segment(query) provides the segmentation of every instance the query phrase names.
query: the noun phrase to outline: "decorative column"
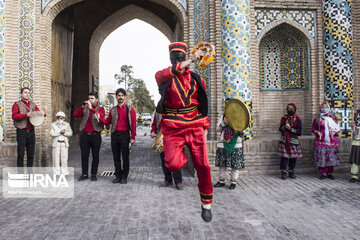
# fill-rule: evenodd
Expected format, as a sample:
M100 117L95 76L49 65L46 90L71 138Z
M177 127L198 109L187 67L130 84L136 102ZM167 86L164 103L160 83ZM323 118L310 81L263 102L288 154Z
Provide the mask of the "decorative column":
M5 4L5 0L0 0L0 142L4 142L4 137L5 115L4 117L5 109L5 92L4 85L5 81L4 77L4 16Z
M222 0L222 55L223 61L222 66L223 74L224 100L227 98L234 98L239 99L245 102L251 112L252 112L252 103L251 86L252 82L251 77L251 56L250 47L251 43L250 10L250 0ZM252 125L250 128L245 131L247 138L252 138Z
M19 0L19 35L18 58L18 84L19 90L24 87L28 87L31 91L31 97L33 100L34 92L34 48L35 44L34 40L35 30L35 0Z
M350 120L352 117L352 110L354 98L353 91L353 48L352 44L353 32L352 21L351 0L323 0L323 5L322 9L323 13L323 28L324 34L323 38L324 42L324 71L325 99L334 110L339 122L342 132L342 137L347 137L351 136Z

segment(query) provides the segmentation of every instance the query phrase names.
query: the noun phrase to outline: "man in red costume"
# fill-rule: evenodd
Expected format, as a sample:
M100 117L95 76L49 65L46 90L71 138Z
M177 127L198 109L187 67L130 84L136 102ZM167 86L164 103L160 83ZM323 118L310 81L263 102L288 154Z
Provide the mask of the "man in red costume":
M163 141L165 157L165 166L172 172L176 172L186 164L187 160L183 148L186 144L190 151L191 157L198 176L198 184L202 205L202 217L204 221L209 222L212 220L211 207L213 190L212 185L206 145L206 134L210 121L207 116L208 108L208 103L205 84L202 78L188 69L189 65L200 57L198 54L192 55L190 59L186 60L187 47L185 43L181 42L175 42L169 45L170 58L172 66L157 72L155 76L161 97L157 107L157 112L162 114L161 128L163 135Z

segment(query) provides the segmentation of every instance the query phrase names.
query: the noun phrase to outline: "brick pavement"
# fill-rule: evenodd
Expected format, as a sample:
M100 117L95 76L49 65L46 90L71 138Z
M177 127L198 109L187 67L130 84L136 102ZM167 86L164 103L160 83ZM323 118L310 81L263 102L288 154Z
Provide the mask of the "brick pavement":
M159 156L149 149L151 142L149 137L139 137L131 152L129 181L127 185L111 184L113 177L98 177L97 183L86 180L82 182L75 182L75 197L71 199L4 199L1 194L0 209L0 239L44 239L48 240L57 239L61 240L74 239L231 239L344 239L359 239L360 201L360 184L349 184L347 175L335 173L337 180L318 180L316 175L298 175L298 179L284 181L275 176L241 176L236 189L232 191L225 188L214 190L213 219L212 223L204 223L200 216L200 204L196 178L184 171L184 191L179 191L174 188L158 188L163 178ZM101 155L100 171L113 170L112 156L109 142L111 137L104 137ZM76 147L71 150L69 165L75 167L76 177L80 175L80 150ZM213 176L214 184L217 176Z

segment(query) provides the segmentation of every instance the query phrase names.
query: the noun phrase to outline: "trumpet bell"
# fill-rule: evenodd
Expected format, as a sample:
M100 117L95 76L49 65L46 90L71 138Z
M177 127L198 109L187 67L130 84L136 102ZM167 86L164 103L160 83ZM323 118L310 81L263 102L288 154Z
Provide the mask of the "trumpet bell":
M249 127L250 123L250 112L245 103L237 99L231 99L226 102L225 107L225 116L229 122L229 126L235 130L240 131L242 131Z

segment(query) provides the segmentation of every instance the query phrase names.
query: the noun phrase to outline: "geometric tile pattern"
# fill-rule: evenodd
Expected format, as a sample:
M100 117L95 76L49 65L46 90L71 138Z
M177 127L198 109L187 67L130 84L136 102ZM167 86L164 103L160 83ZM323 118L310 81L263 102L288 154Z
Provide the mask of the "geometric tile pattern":
M250 19L250 0L223 0L221 3L222 10L221 14L222 20L222 64L224 93L224 98L236 98L246 102L251 112L252 100L251 87L252 83L250 73L251 75L251 57L250 53L251 37L250 30L251 32ZM247 130L246 134L250 137L252 136L252 128Z
M209 5L208 0L194 0L194 45L196 45L202 42L208 42L210 41L209 32ZM209 89L208 84L210 76L210 66L205 67L201 67L197 64L195 64L195 72L197 72L204 80L208 89Z
M187 0L176 0L181 4L179 5L183 5L182 6L185 10L187 13Z
M270 38L261 46L260 61L261 61L260 66L260 78L261 82L260 85L260 89L265 90L271 90L282 89L281 78L281 50L280 45L278 40L274 38Z
M52 0L42 0L41 5L41 12L43 12L46 7Z
M52 0L41 0L41 12L43 12L46 7ZM180 4L185 10L187 13L187 0L177 0Z
M19 3L19 35L18 58L18 84L19 90L24 87L28 87L31 91L33 99L34 71L34 49L35 17L35 0L20 0Z
M255 19L256 39L259 36L263 29L264 29L270 24L278 21L283 19L287 19L300 25L307 30L307 31L316 43L316 12L307 10L290 10L268 9L257 9L255 15Z
M325 100L331 103L338 101L344 102L345 107L335 107L334 111L338 114L341 125L343 136L350 136L350 126L347 120L351 113L351 109L348 109L349 102L353 102L353 52L352 39L353 37L351 5L351 0L323 0L323 19L324 63L324 76Z
M304 35L294 27L288 24L284 23L272 29L265 35L261 41L259 50L260 54L260 91L301 90L308 89L309 83L308 46Z
M4 125L5 117L4 119L5 107L5 94L4 85L5 81L4 70L4 16L5 4L5 0L0 0L0 142L4 142L4 129L5 123Z

